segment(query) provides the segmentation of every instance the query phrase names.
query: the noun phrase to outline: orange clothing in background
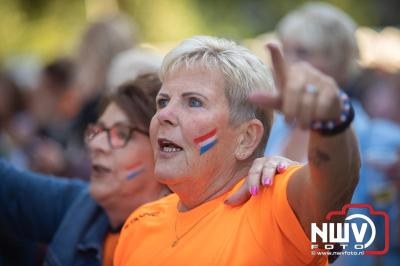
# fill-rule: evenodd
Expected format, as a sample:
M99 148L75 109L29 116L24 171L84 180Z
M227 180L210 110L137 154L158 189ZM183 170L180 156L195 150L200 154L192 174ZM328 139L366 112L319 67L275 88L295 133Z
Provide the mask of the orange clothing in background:
M113 264L113 257L118 240L119 236L119 233L108 233L106 236L104 243L103 250L103 266L112 266Z
M134 212L127 220L121 232L121 236L116 250L114 262L115 266L130 265L302 265L306 264L319 265L327 265L327 257L319 257L311 255L311 243L308 239L288 202L286 191L288 181L290 177L299 166L295 166L288 169L285 173L276 176L272 187L261 189L257 196L253 197L246 203L239 207L228 207L223 202L226 197L238 189L243 181L236 185L232 191L187 212L177 212L177 206L179 199L177 195L173 194L155 202L145 205Z

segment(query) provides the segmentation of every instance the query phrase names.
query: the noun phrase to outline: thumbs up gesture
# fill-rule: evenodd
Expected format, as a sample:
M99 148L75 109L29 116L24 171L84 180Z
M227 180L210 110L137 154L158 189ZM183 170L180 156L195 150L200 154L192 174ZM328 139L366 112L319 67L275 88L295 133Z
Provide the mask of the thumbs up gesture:
M253 92L250 96L249 100L263 108L272 108L279 111L284 115L287 122L296 122L298 126L304 129L310 128L311 123L317 121L325 121L335 119L340 117L342 104L339 94L339 89L336 83L331 77L327 76L307 63L305 62L296 63L288 66L282 54L277 45L271 43L266 45L266 49L268 49L271 55L276 87L278 93L274 95L261 91Z

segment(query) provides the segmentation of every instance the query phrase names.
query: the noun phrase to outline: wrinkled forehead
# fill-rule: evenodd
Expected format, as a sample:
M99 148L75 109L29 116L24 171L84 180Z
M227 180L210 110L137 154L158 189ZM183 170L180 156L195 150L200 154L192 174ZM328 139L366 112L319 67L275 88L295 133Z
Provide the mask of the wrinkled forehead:
M203 91L206 87L215 89L220 88L225 89L226 81L222 71L217 66L213 66L202 62L194 62L190 64L181 64L171 68L164 77L163 84L160 93L166 89L170 90L179 89L186 89L190 90Z

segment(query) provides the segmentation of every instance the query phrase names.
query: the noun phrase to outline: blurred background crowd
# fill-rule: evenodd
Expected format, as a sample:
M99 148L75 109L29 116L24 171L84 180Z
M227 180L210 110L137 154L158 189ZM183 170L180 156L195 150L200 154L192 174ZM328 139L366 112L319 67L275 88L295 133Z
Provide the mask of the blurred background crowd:
M133 0L73 0L67 1L33 0L0 0L0 156L21 169L28 169L47 174L87 180L90 175L90 163L83 141L83 133L87 125L97 119L97 107L101 98L125 81L149 70L157 70L164 54L179 41L193 35L213 35L231 38L242 43L268 62L262 45L269 40L285 40L284 32L275 33L279 21L289 12L308 1L272 0L159 0L155 1ZM334 5L348 14L358 25L353 35L358 45L356 69L343 79L334 77L337 81L361 107L369 118L389 123L386 134L395 139L400 127L400 32L399 1L393 0L337 0L323 1ZM379 182L385 185L379 191L367 185L363 189L378 206L396 209L392 212L393 221L398 225L400 200L400 141L392 145L362 150L363 163L369 163L372 168L384 174ZM318 50L317 41L309 38L309 46L295 48L297 58L317 64L312 58L325 51ZM333 60L343 55L346 49L337 44L331 59L325 55L321 57ZM394 239L399 254L400 230L395 229ZM298 161L304 160L288 152L281 153ZM0 243L0 254L9 248ZM373 130L372 123L366 121L365 128ZM384 261L377 259L373 263L385 265ZM335 35L332 30L333 39L341 37Z

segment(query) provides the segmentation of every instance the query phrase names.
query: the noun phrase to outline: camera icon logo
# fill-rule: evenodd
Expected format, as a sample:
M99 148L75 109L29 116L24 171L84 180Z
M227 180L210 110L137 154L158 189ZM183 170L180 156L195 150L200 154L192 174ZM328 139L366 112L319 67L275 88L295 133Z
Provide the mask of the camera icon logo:
M332 250L339 245L342 251L351 250L355 250L364 255L383 255L387 253L389 249L389 216L386 212L374 210L372 206L368 204L347 204L339 211L333 211L328 213L326 217L327 222L323 223L319 226L315 223L311 223L311 249L314 251L328 251ZM373 218L380 218L384 223L384 246L380 249L372 249L380 245L373 245L377 237L377 226L376 226ZM345 216L350 209L354 209L354 213L345 218L344 223L339 223L329 222L336 216ZM368 214L362 213L357 213L356 209L366 209ZM320 241L316 238L319 237Z

